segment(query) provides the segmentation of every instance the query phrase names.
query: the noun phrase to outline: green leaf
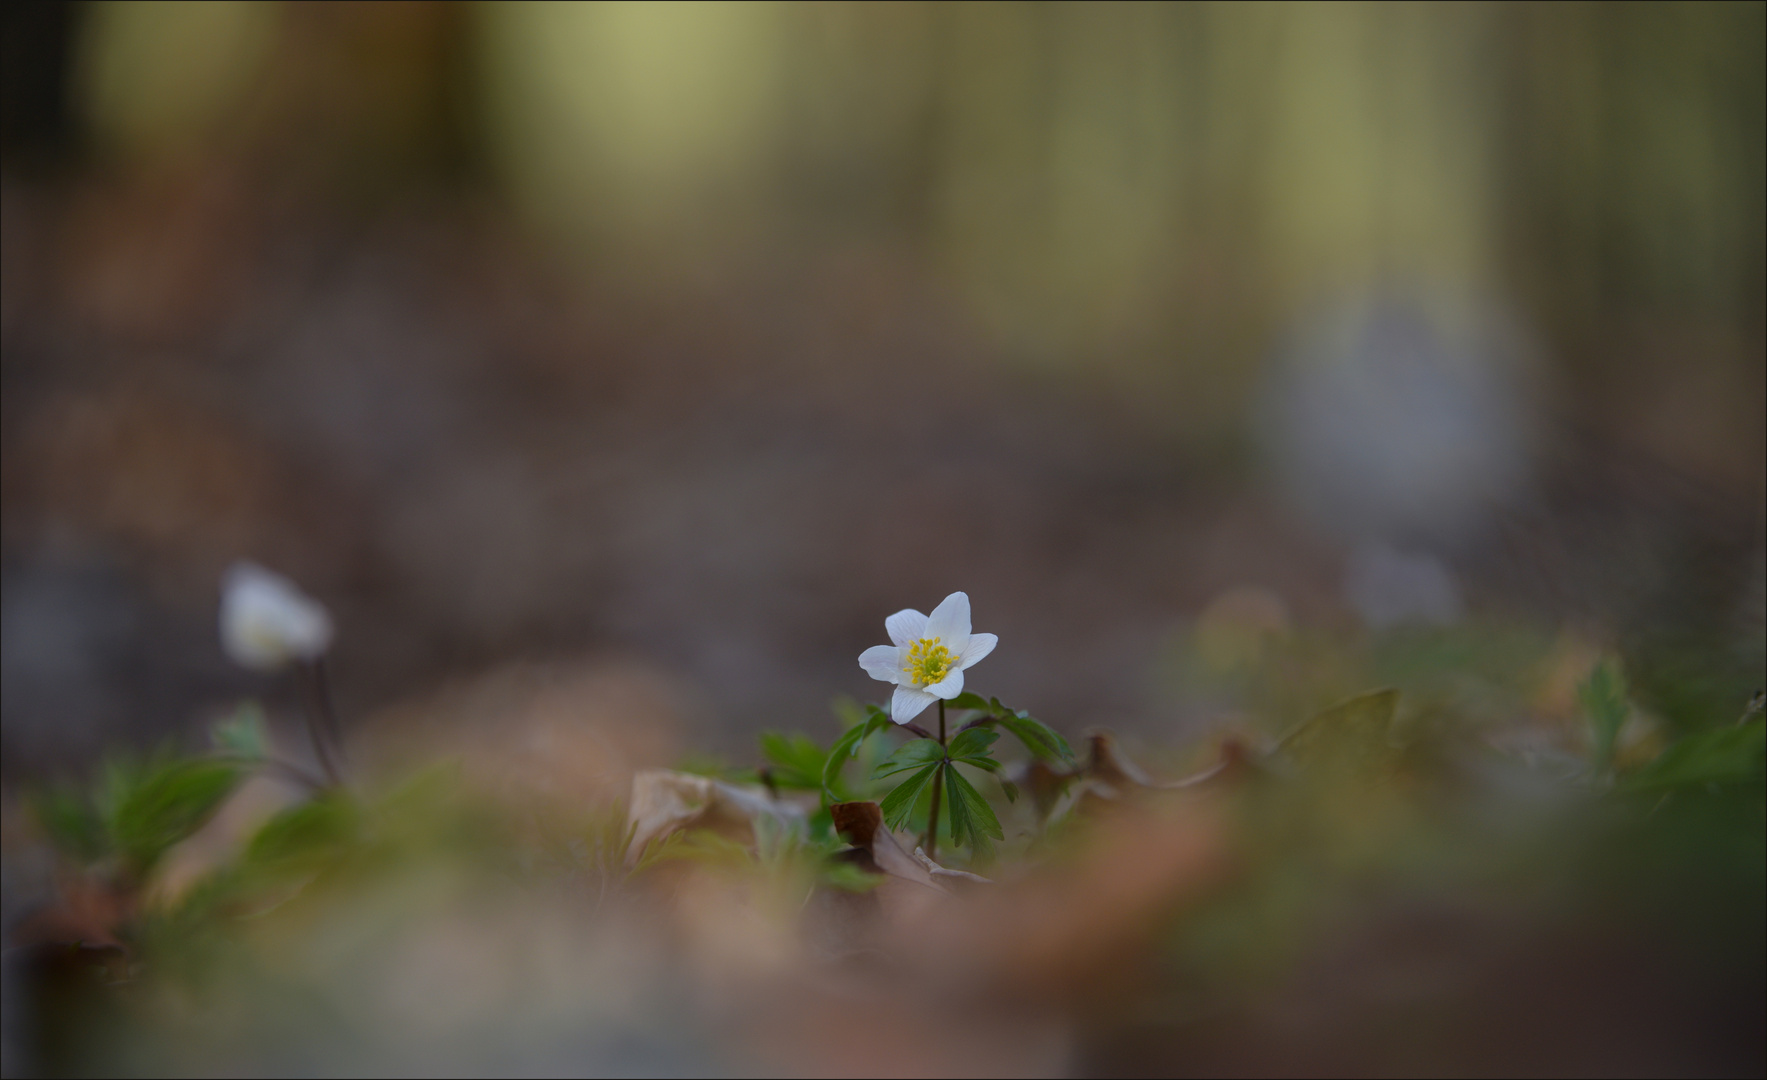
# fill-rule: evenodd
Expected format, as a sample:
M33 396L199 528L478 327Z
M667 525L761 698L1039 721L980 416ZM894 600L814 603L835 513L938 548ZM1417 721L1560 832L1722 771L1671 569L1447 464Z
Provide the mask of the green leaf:
M880 811L887 826L892 829L898 829L904 826L913 812L916 800L943 764L936 761L916 773L884 797L879 806Z
M357 804L341 793L326 793L308 802L287 809L270 818L251 839L246 851L246 861L257 865L304 866L315 861L330 861L360 836L360 816Z
M1009 802L1015 803L1019 793L1019 788L1012 782L1000 777L999 782Z
M961 732L949 742L949 755L955 759L964 759L972 757L986 758L989 753L989 747L1000 737L997 733L982 727L973 727Z
M868 892L877 887L884 879L884 875L869 872L849 863L836 861L823 863L818 872L818 883L824 886L845 892L860 893Z
M655 865L668 862L685 861L706 865L743 868L755 866L757 859L744 844L719 835L707 829L681 829L650 845L631 871L633 875L641 874Z
M837 695L829 705L844 729L861 724L867 717L866 707L848 695Z
M1653 790L1748 780L1762 773L1767 757L1767 724L1757 722L1699 733L1682 739L1669 748L1653 762L1627 778L1623 787L1633 791Z
M849 757L854 755L858 745L869 730L869 723L854 726L846 731L833 745L825 761L822 782L823 793L826 801L838 801L832 791L832 785L837 777L841 767Z
M1074 762L1074 751L1062 736L1027 713L1020 711L1015 713L1007 712L999 716L999 722L1022 742L1034 757L1067 763Z
M974 693L965 692L950 702L956 707L981 710L989 715L984 719L972 722L977 726L968 728L965 732L980 730L985 726L997 723L1016 736L1036 758L1072 764L1075 759L1073 750L1064 737L1024 711L1011 709L1001 703L997 697L984 700Z
M1598 664L1578 690L1578 697L1593 731L1592 750L1594 762L1598 769L1606 769L1611 763L1616 739L1627 717L1629 709L1624 678L1612 663L1605 660Z
M946 770L946 789L949 805L952 834L957 843L966 844L979 853L992 850L987 838L1004 839L1003 830L991 807L977 789L953 767Z
M787 735L776 732L763 732L759 738L762 754L772 763L771 778L778 787L813 790L820 787L828 756L813 740L801 734Z
M1314 764L1327 761L1356 770L1388 765L1395 753L1389 739L1399 697L1397 689L1383 688L1356 695L1318 713L1295 728L1280 741L1280 747L1299 761Z
M826 758L822 772L822 787L824 799L829 802L839 801L833 790L833 785L842 767L849 758L856 756L860 745L872 732L892 725L888 714L874 706L868 706L866 720L847 729L831 748Z
M108 853L110 845L103 818L83 794L70 787L57 787L36 793L31 800L31 807L35 817L56 848L79 861L93 862Z
M936 740L922 738L913 740L900 747L873 770L872 779L879 779L902 772L917 769L941 760L946 756L944 750Z
M137 872L145 873L165 851L199 828L232 790L242 774L238 767L226 762L197 760L179 763L157 770L122 794L113 808L110 826L116 848Z
M216 750L226 755L252 762L263 761L269 755L269 741L264 711L256 702L247 702L240 705L231 716L213 723L210 730L210 741Z

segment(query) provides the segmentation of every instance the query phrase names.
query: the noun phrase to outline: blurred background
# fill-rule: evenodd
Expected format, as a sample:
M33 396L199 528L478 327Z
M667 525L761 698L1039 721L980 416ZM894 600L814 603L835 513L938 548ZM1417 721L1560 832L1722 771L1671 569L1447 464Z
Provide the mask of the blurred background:
M250 558L297 579L337 616L332 675L352 732L474 710L473 688L570 684L626 717L666 716L691 744L738 755L762 726L824 730L829 697L875 690L854 661L892 611L967 590L978 627L1002 638L979 686L1074 733L1096 723L1170 744L1220 721L1219 695L1172 657L1189 640L1232 660L1237 642L1305 628L1345 636L1503 622L1623 655L1638 695L1669 725L1736 711L1762 678L1767 6L1757 3L1519 5L42 3L5 4L0 213L4 775L9 782L83 769L107 746L190 734L247 695L292 718L285 685L231 669L214 633L219 581L233 559Z

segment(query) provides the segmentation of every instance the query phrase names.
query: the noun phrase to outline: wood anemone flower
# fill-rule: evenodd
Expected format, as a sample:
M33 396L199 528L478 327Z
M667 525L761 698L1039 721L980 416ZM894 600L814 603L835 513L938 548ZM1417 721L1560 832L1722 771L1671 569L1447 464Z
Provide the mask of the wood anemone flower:
M988 655L999 641L995 634L971 633L970 601L965 592L954 592L944 599L929 616L909 608L887 617L885 627L894 644L871 647L860 655L859 664L875 679L895 684L890 717L897 724L907 724L936 699L952 700L964 690L964 671Z
M219 622L222 646L230 659L246 668L267 672L279 671L295 661L315 662L329 648L333 635L333 623L326 609L286 578L253 563L241 561L229 568L223 581Z

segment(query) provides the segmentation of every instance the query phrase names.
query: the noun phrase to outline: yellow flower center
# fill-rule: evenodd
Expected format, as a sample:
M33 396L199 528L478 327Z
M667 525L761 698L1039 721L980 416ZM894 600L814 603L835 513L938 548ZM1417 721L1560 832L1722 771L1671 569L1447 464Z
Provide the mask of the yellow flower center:
M917 689L941 682L957 665L958 659L941 643L939 637L917 639L906 652L903 670Z

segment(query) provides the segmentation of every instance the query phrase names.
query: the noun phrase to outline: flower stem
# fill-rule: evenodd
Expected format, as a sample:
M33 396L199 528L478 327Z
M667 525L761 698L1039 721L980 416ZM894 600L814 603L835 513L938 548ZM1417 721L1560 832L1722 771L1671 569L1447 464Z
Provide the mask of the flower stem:
M933 777L933 788L929 810L928 827L925 848L928 859L936 859L936 849L944 770L947 766L941 762ZM939 717L939 732L938 741L943 749L946 745L946 714L944 698L938 701Z
M341 786L341 781L333 750L341 756L341 729L332 703L328 684L321 661L301 664L308 701L307 715L309 730L317 758L331 787Z

